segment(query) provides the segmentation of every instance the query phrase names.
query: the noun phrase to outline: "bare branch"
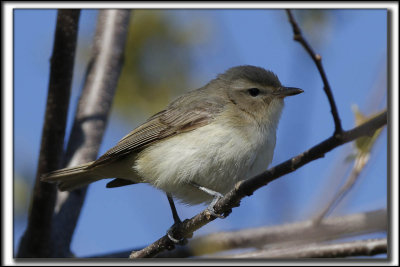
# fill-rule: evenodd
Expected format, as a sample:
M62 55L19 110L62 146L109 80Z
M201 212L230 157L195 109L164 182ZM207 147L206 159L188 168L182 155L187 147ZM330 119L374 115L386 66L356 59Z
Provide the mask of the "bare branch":
M48 245L51 237L51 224L56 196L56 189L55 185L40 182L40 176L45 173L55 170L61 167L61 163L70 93L73 71L80 11L79 9L71 10L64 9L58 11L53 50L51 60L50 77L44 124L42 134L40 153L32 201L29 211L28 226L21 240L18 252L17 257L48 257L51 253L52 247Z
M93 55L88 67L85 85L82 92L77 109L73 126L69 140L66 155L66 162L68 162L68 166L73 166L94 160L96 159L107 122L114 94L116 89L122 66L126 38L130 15L130 10L101 10L99 13L98 21L93 50ZM56 214L53 225L53 246L56 248L52 257L66 257L70 256L70 245L75 227L80 214L81 208L85 199L87 187L69 192L60 192L57 205Z
M282 249L270 250L262 250L234 255L225 256L223 257L236 258L278 258L282 259L295 258L337 258L361 256L372 256L380 254L387 253L387 240L386 239L373 239L339 243L331 244L319 244L321 243L307 245L298 247L290 247Z
M266 245L276 247L289 246L320 241L333 240L340 238L380 231L387 231L386 210L380 210L371 212L344 216L324 219L317 227L313 225L313 220L270 227L264 227L242 230L234 232L222 233L213 234L202 238L194 239L189 245L189 249L196 255L202 255L227 250L242 248L258 247Z
M335 130L334 134L339 134L343 131L340 119L331 89L321 61L322 59L321 55L315 53L311 46L308 43L302 34L300 28L296 22L290 10L286 9L291 24L293 29L294 36L294 40L299 42L305 49L311 57L315 63L323 81L324 86L324 90L328 98L329 103L331 108L331 112L333 117L335 126Z
M335 135L306 151L250 179L237 183L235 187L216 203L214 207L215 211L219 214L226 213L234 207L238 206L242 198L252 195L254 191L262 187L284 175L294 171L306 164L316 159L323 157L324 154L339 146L352 141L362 136L368 136L387 123L387 110L379 115L357 127L351 130L342 132L340 135ZM185 237L189 237L193 232L215 219L206 209L192 218L184 221L173 230L173 236L178 239ZM153 257L165 249L173 249L173 243L166 235L147 247L139 251L133 252L129 258Z
M166 257L171 258L177 258L199 256L233 249L257 247L268 245L268 249L286 246L284 247L308 243L335 240L341 238L377 232L383 232L387 231L387 215L386 210L377 210L372 212L361 213L324 219L319 226L315 226L311 220L283 225L271 226L247 229L236 231L216 233L194 238L185 246L180 246L176 249L172 251L166 251L157 255L158 258ZM93 256L97 258L121 258L128 257L129 251Z

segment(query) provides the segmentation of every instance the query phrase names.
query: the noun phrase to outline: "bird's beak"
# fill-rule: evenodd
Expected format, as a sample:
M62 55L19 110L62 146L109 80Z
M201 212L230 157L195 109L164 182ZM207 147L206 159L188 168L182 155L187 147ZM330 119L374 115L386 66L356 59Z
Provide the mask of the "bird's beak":
M279 90L275 91L274 93L276 96L283 97L296 95L304 92L303 90L298 88L292 87L280 87Z

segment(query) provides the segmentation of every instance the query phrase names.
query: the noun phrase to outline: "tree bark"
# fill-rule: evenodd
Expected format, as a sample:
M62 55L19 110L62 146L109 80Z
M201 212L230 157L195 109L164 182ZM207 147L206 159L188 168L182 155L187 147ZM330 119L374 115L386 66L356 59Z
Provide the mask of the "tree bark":
M107 123L113 99L117 86L123 63L124 52L131 10L100 10L98 17L98 23L94 40L93 55L87 69L87 73L85 84L78 105L72 129L67 148L65 160L65 164L70 167L95 160L97 156ZM87 186L70 192L59 192L57 201L56 212L53 225L53 246L57 248L54 251L53 257L68 257L72 255L70 251L70 246L74 232L86 194Z
M52 248L50 245L52 219L56 196L56 189L55 185L40 182L40 176L45 173L55 170L61 167L64 140L67 116L73 72L75 54L77 38L80 10L65 10L58 11L55 35L51 62L50 77L45 117L42 135L40 153L34 189L29 211L27 228L20 242L17 257L49 257L52 253Z

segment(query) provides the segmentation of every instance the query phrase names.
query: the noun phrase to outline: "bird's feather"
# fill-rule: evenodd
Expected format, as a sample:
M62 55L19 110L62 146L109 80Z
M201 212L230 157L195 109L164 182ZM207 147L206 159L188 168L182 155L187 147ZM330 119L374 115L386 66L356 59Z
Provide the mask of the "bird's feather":
M175 135L184 132L190 131L208 124L214 119L223 108L223 104L218 104L214 101L187 101L186 98L178 98L176 101L172 102L168 108L152 116L143 124L138 127L121 139L118 143L90 165L88 169L109 163L124 156L133 152L138 152L152 143Z

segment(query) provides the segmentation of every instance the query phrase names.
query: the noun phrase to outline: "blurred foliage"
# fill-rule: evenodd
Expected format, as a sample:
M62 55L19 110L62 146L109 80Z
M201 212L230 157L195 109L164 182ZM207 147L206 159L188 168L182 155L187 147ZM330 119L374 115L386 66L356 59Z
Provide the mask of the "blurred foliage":
M384 127L382 127L378 129L370 136L361 137L356 140L355 143L356 148L359 154L369 154L374 144L382 131ZM382 113L375 114L370 116L366 116L360 112L360 111L357 105L354 105L352 108L355 116L355 120L356 126L363 124L363 123L372 119L381 114Z
M28 208L29 202L30 193L32 186L32 185L28 183L27 178L23 175L19 173L14 173L14 182L13 187L14 203L14 216L20 216L25 215Z
M375 131L372 135L368 136L364 136L359 138L355 140L354 145L354 152L347 156L345 160L349 162L356 160L361 157L368 157L377 139L381 133L384 127L381 127ZM362 114L357 105L353 105L352 108L355 118L355 126L358 126L382 114L381 112L368 116Z
M147 116L157 112L164 108L173 98L184 91L188 90L188 77L192 66L191 51L191 47L198 40L204 41L204 37L199 39L196 35L199 32L205 33L201 28L202 24L198 23L181 25L183 27L178 27L180 22L174 21L175 17L173 12L166 10L134 10L131 18L125 53L123 69L119 82L113 105L118 114L122 115L123 118L132 118L133 114L142 112Z

